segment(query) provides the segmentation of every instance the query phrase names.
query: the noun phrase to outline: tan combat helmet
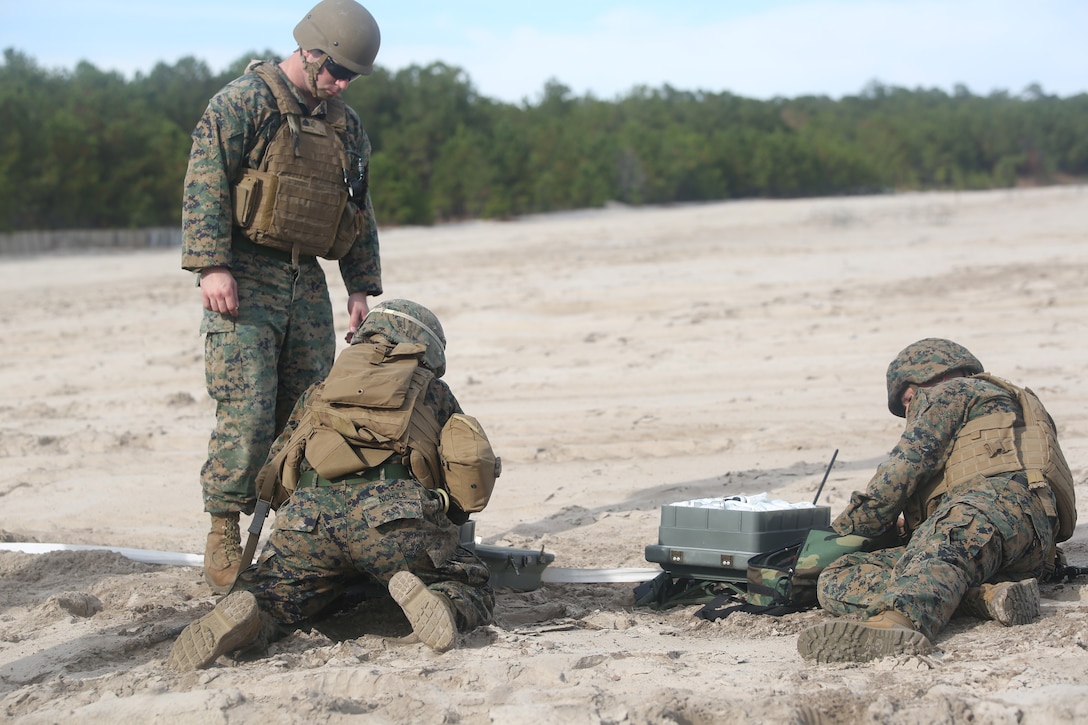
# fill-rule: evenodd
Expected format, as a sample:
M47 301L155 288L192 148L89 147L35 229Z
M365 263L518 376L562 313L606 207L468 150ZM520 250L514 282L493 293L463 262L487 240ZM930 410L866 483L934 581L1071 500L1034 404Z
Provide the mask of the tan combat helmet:
M444 375L446 367L445 349L446 339L441 324L435 315L426 307L418 303L402 299L394 299L378 304L370 310L358 328L353 338L353 342L361 342L369 335L380 334L393 343L415 343L425 345L426 349L421 362L423 366L433 372L438 379Z
M978 359L963 346L950 340L938 338L927 338L913 343L902 350L890 364L886 375L889 411L899 417L905 417L906 411L900 399L909 385L924 385L952 373L971 375L983 372L984 368Z
M302 50L321 50L336 63L360 75L371 75L380 44L380 30L375 20L367 9L352 0L322 0L310 10L294 29L294 37Z

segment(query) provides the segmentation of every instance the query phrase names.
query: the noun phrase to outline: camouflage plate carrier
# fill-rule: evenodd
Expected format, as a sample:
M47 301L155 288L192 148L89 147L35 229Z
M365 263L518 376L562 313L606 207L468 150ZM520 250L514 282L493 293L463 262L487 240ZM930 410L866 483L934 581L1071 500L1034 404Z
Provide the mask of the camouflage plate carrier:
M1059 445L1053 421L1034 392L987 373L979 373L969 377L989 382L1015 395L1022 410L1024 426L1015 426L1015 414L1010 412L989 414L972 420L963 427L957 435L941 478L918 495L920 506L915 509L927 516L935 509L943 495L977 476L983 477L1025 470L1030 489L1050 488L1055 495L1056 509L1044 496L1044 505L1048 515L1057 519L1054 541L1061 542L1072 537L1077 521L1073 476ZM920 522L907 520L912 530Z

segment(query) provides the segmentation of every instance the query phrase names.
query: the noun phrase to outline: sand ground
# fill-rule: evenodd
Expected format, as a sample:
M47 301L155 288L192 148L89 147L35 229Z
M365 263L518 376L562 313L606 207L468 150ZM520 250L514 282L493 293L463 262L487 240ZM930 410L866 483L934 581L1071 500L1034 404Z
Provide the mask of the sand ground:
M506 467L490 507L474 518L481 542L551 551L557 568L646 568L645 545L656 543L661 505L691 498L766 492L794 502L811 499L833 450L840 452L821 498L836 514L894 444L902 423L885 410L884 369L897 351L922 336L950 337L968 346L990 371L1036 390L1056 419L1088 523L1088 193L1082 186L1049 189L787 201L750 201L667 208L605 210L382 232L385 296L414 298L437 312L449 337L447 378L465 409L481 419ZM377 602L319 629L283 640L263 661L220 662L208 670L178 676L163 666L174 635L216 602L196 567L143 564L111 551L0 552L0 720L15 722L339 722L552 723L1056 723L1088 721L1088 578L1045 588L1042 619L1015 629L973 619L953 620L929 657L894 657L864 665L811 665L796 655L796 633L829 615L813 610L780 618L739 614L714 623L694 618L695 606L658 611L634 606L631 584L548 584L529 592L500 591L496 623L461 637L459 647L443 655L390 643L383 635L403 633L398 614ZM215 413L203 387L199 292L172 249L132 253L0 259L0 538L10 542L54 542L201 554L206 523L197 478ZM1066 547L1072 562L1088 567L1088 534L1083 523ZM347 297L330 264L331 288L342 339Z

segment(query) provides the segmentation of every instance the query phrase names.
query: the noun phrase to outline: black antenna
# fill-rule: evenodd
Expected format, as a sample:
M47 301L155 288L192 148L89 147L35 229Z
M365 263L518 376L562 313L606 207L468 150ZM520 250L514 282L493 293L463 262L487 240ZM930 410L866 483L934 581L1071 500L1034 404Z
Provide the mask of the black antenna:
M812 503L815 506L820 496L837 457L839 451L837 448L833 454L822 479Z

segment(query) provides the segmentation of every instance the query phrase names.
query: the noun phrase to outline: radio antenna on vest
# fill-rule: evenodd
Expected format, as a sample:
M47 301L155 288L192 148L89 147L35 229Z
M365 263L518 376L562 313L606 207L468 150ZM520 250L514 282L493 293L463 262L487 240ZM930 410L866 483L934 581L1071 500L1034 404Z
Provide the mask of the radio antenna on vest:
M820 483L812 503L815 506L820 496L837 457L839 450L836 448L825 471L823 478Z

